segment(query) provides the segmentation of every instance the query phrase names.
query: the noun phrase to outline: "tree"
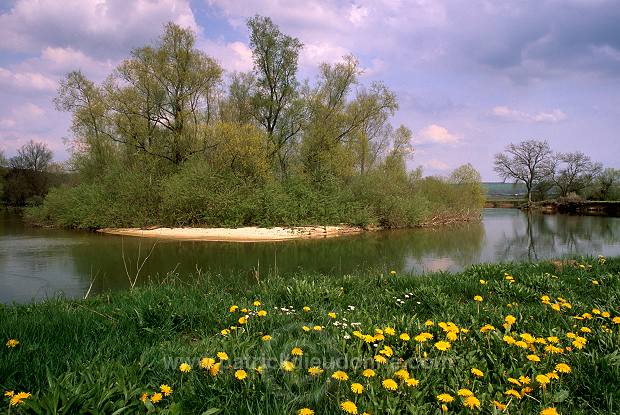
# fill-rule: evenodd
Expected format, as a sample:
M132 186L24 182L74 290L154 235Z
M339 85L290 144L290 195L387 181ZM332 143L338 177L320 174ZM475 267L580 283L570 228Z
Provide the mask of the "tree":
M595 178L594 182L595 190L593 196L594 197L600 200L616 200L620 199L620 169L606 168Z
M299 53L303 46L299 39L283 34L270 18L256 15L247 22L250 33L250 47L253 53L255 81L253 87L253 115L259 124L263 126L274 146L274 154L278 160L281 170L285 169L284 147L300 131L301 127L297 117L285 114L291 107L297 95L298 82L296 78ZM278 128L285 116L292 124L291 128Z
M33 171L38 173L46 171L53 157L52 151L48 148L46 144L38 142L31 141L19 148L16 155L9 160L9 166L13 169L28 170Z
M7 167L8 165L8 161L5 155L3 150L0 149L0 168Z
M494 169L503 180L512 179L516 182L523 182L526 186L527 190L528 204L532 202L532 190L535 185L549 175L553 163L551 149L546 141L528 140L515 145L511 143L506 148L504 152L508 154L499 153L495 155Z
M555 158L552 166L553 170L552 181L556 185L560 192L560 196L566 196L571 192L579 193L593 183L594 178L602 172L602 165L591 161L590 157L581 152L577 151L572 153L558 153Z

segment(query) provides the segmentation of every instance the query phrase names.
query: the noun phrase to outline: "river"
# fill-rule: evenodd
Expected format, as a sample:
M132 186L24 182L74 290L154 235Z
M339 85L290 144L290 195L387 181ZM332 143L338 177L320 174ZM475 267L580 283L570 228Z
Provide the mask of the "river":
M96 233L29 227L14 213L0 212L0 303L27 302L53 296L83 297L91 286L90 294L128 288L130 279L137 278L137 285L149 280L161 282L171 278L189 279L198 272L208 272L230 280L230 284L249 284L272 273L286 274L293 278L295 272L304 271L337 274L343 274L372 269L378 272L421 273L427 271L459 271L471 264L484 262L525 261L576 255L620 255L620 218L611 217L528 214L515 209L485 209L481 222L438 228L385 231L328 239L261 243L179 242L104 235Z

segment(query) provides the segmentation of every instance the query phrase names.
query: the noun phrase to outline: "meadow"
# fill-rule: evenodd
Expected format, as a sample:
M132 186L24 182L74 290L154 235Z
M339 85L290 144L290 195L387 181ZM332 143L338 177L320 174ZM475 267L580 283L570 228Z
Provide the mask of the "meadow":
M172 275L131 290L79 300L56 298L36 304L1 306L0 311L0 383L3 412L14 414L84 413L237 414L503 414L610 414L620 412L620 258L597 257L564 262L476 265L456 274L398 275L388 269L338 277L306 273L247 277L246 283L233 285L223 277L198 273L190 285Z

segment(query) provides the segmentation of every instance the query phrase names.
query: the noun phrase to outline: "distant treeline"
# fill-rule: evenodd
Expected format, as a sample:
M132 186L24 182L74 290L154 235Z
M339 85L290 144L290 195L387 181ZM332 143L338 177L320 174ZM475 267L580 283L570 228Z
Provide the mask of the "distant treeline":
M320 65L317 79L301 81L297 77L298 55L303 46L297 39L283 34L269 18L257 16L247 21L255 68L251 72L224 74L223 67L196 47L193 32L169 23L157 44L135 49L102 84L95 84L79 72L71 72L61 84L56 101L57 109L73 113L71 171L75 171L75 184L52 189L41 206L29 210L29 216L36 221L81 228L158 225L213 226L322 224L341 223L401 227L479 217L484 198L479 173L469 165L462 166L445 178L423 178L421 170L407 171L406 160L412 156L411 131L403 125L395 129L389 122L398 107L396 95L380 82L364 85L360 82L361 68L354 56L345 56L340 63Z

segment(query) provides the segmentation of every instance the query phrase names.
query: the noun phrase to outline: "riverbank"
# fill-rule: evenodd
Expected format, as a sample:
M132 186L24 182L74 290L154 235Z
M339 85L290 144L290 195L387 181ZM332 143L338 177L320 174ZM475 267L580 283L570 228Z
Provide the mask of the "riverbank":
M456 274L394 275L388 270L341 276L302 273L268 277L243 284L231 284L229 278L200 274L190 284L171 276L152 282L146 287L76 301L59 299L36 304L0 308L0 331L6 344L0 350L0 389L31 394L12 411L30 413L64 412L177 413L297 414L306 407L318 414L354 413L417 414L440 413L442 404L457 414L479 407L483 413L498 413L494 408L509 408L510 413L537 413L552 407L562 414L617 413L620 394L617 385L619 368L611 363L620 348L620 320L617 299L620 295L620 259L577 258L575 262L555 263L476 265Z
M281 241L295 239L309 239L333 237L360 233L365 230L360 227L345 225L337 226L317 226L283 227L264 228L256 227L228 228L174 228L160 227L143 229L139 228L103 228L97 232L108 234L139 237L149 238L222 242L248 242L271 241Z
M620 201L599 201L577 200L552 200L548 201L537 202L528 208L546 213L562 213L586 215L617 216L620 216Z

